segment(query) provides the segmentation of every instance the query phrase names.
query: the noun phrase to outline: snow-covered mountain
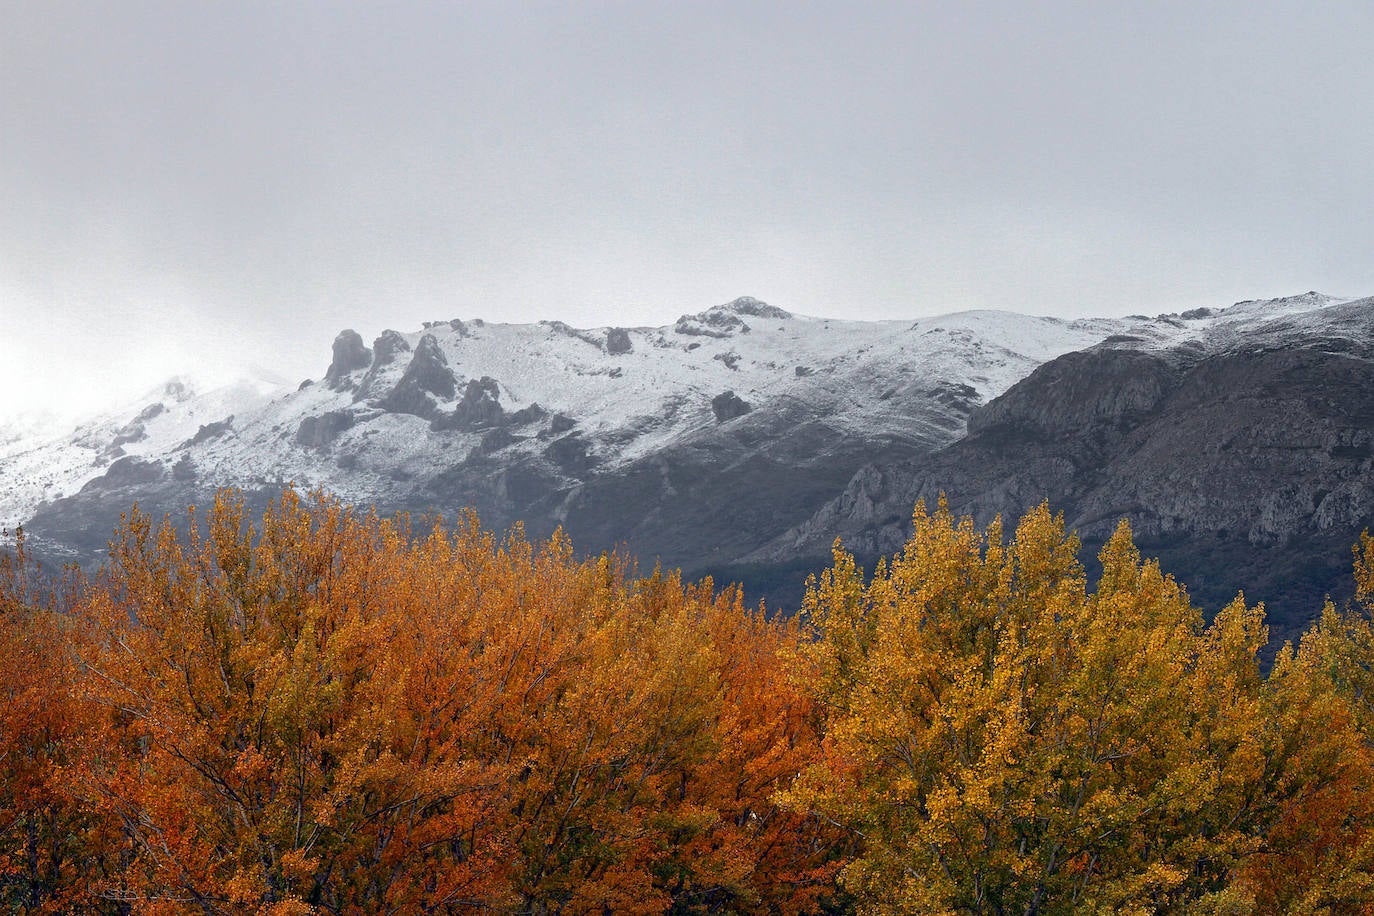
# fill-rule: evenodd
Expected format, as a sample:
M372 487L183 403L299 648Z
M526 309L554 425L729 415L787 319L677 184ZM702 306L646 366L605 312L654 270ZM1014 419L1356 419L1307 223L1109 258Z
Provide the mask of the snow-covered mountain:
M1139 333L1113 335L1093 347L1065 354L1041 366L970 417L967 436L926 454L868 463L818 512L745 558L760 565L823 557L837 535L867 559L892 552L907 539L912 504L947 494L953 509L987 521L997 514L1013 519L1047 497L1081 536L1091 556L1122 517L1129 517L1139 544L1187 583L1203 606L1216 609L1244 587L1250 600L1265 600L1276 636L1296 636L1320 609L1325 596L1350 593L1350 546L1364 528L1374 528L1374 298L1347 300L1312 293L1284 299L1239 303L1228 309L1162 319L1174 327L1161 337Z
M34 544L51 558L94 559L120 512L136 499L153 513L177 512L225 484L265 498L286 484L325 488L359 504L449 514L471 505L491 527L520 521L537 536L563 524L585 550L627 545L639 557L696 572L732 568L741 561L779 563L781 544L807 548L847 529L833 502L866 466L899 467L950 446L965 437L971 416L997 416L999 398L1047 362L1078 351L1129 350L1176 362L1223 348L1283 347L1290 338L1337 340L1345 321L1358 332L1369 304L1313 294L1168 315L1070 321L997 311L960 312L912 321L859 322L799 316L747 297L657 327L576 329L555 321L521 325L452 318L409 332L386 331L369 345L348 330L320 353L324 377L293 388L258 380L207 388L179 379L129 405L59 434L0 434L0 525L25 524ZM1080 397L1066 388L1045 398Z
M282 485L324 486L355 502L452 511L465 502L477 503L496 525L513 521L530 494L542 497L551 522L582 483L609 477L688 442L705 448L723 432L748 430L781 413L795 420L755 450L783 444L799 434L817 450L879 441L925 450L957 438L969 411L998 394L1045 360L1120 333L1169 334L1173 329L1157 321L1109 320L1068 321L988 311L959 313L915 321L862 322L802 317L747 297L658 327L576 329L558 322L519 325L453 318L407 333L386 331L368 346L351 330L338 335L325 377L293 389L255 380L203 390L192 380L177 379L131 404L59 434L0 436L0 525L27 523L32 534L81 556L85 549L43 532L44 508L91 493L122 490L156 504L156 495L230 485L252 490ZM464 501L461 482L466 467L481 467L476 492ZM496 492L519 487L531 481L538 494Z

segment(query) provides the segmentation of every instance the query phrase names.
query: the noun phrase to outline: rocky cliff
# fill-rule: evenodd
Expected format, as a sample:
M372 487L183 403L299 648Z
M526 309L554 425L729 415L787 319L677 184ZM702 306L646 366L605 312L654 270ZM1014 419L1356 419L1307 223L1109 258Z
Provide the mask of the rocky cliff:
M1202 605L1214 609L1245 587L1251 600L1267 601L1277 637L1290 637L1318 612L1327 593L1340 598L1349 592L1350 546L1362 529L1374 523L1374 298L1341 303L1311 294L1291 300L1243 304L1211 318L1198 334L1166 343L1118 338L1051 360L970 416L967 436L941 449L895 462L873 462L858 471L839 495L806 521L748 557L754 563L783 562L800 556L823 557L836 535L869 559L895 550L905 539L913 503L946 495L953 509L986 521L998 513L1012 519L1046 498L1095 551L1122 516L1130 520L1143 549L1186 582Z

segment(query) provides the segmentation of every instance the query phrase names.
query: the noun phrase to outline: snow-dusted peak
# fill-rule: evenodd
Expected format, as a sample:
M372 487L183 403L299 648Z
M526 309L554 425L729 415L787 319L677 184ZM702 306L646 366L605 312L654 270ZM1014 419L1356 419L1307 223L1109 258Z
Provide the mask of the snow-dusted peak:
M1219 312L1219 317L1228 320L1262 320L1274 317L1289 316L1313 311L1351 300L1347 298L1331 296L1313 290L1295 295L1265 300L1242 300Z
M151 389L143 395L59 430L49 426L40 434L0 439L0 526L13 527L40 503L72 494L125 458L159 461L217 438L234 436L238 420L262 414L274 400L286 397L291 389L276 382L256 376L195 376L181 374Z
M293 387L260 377L209 380L178 377L135 401L56 435L0 434L0 522L14 522L45 501L72 494L125 459L156 464L166 473L193 468L197 480L243 486L283 480L326 487L363 503L419 488L479 459L484 467L533 462L568 485L632 465L677 445L780 417L774 431L796 421L857 442L945 443L963 433L967 416L1046 362L1067 352L1096 346L1166 350L1188 343L1200 352L1231 346L1266 346L1293 333L1357 339L1374 309L1310 292L1300 296L1162 316L1066 320L991 310L964 311L904 321L863 321L799 316L747 296L688 315L667 326L577 328L556 320L514 325L455 317L408 331L386 330L370 342L348 329L320 350L323 379Z
M745 296L737 298L731 302L714 307L707 311L726 311L745 316L750 316L766 319L780 319L785 320L794 317L790 312L752 297Z
M754 298L745 296L721 305L714 306L699 313L681 315L673 327L674 333L687 336L723 338L751 332L752 328L745 318L760 321L789 321L795 317L792 313Z
M1244 331L1277 319L1291 319L1304 315L1315 315L1333 307L1352 301L1348 298L1330 296L1313 291L1296 295L1265 300L1245 300L1221 309L1200 308L1178 313L1159 316L1159 320L1194 329L1217 329L1228 328L1234 331Z
M1243 301L1224 308L1197 308L1178 313L1165 313L1152 318L1135 314L1119 321L1119 328L1104 339L1099 347L1121 349L1170 350L1185 358L1238 348L1265 348L1318 340L1328 335L1348 336L1366 331L1374 320L1374 310L1360 305L1369 301L1335 297L1311 291L1303 294L1273 299Z

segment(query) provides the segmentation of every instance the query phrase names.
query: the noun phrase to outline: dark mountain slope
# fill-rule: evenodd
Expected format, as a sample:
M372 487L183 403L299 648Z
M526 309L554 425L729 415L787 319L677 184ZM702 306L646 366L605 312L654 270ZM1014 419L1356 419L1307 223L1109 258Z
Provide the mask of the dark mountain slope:
M905 539L912 505L947 494L953 509L986 521L998 513L1012 519L1046 498L1081 535L1088 551L1095 551L1122 516L1130 519L1142 549L1189 585L1199 603L1213 611L1244 587L1250 600L1267 601L1276 638L1291 637L1318 612L1327 593L1338 599L1349 593L1350 546L1363 528L1374 525L1374 307L1364 299L1331 315L1321 326L1267 325L1239 340L1208 340L1160 349L1135 349L1120 341L1060 357L1044 365L970 417L968 437L930 455L895 464L873 463L856 474L842 495L807 522L749 558L759 564L823 556L837 534L856 552L870 559L896 550Z

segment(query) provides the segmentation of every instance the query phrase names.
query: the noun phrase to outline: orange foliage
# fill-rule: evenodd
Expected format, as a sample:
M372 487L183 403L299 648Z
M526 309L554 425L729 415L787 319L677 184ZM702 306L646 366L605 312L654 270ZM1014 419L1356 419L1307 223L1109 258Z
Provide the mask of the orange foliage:
M46 588L24 553L0 554L0 910L25 913L199 914L552 913L808 913L845 911L836 878L842 868L857 911L1074 911L1336 914L1374 911L1374 538L1356 545L1357 604L1334 608L1262 678L1256 655L1265 638L1262 610L1237 599L1207 626L1181 587L1140 557L1123 526L1103 553L1103 578L1089 591L1076 540L1043 505L1023 519L1011 540L940 511L916 516L916 537L869 581L843 550L807 598L813 633L745 607L740 593L659 573L641 579L616 555L581 561L561 533L544 544L486 533L471 514L422 529L288 490L256 520L230 491L178 529L134 511L122 523L102 569Z
M97 832L89 812L70 792L91 721L88 710L72 700L73 673L64 650L71 636L62 618L49 610L52 598L37 585L36 572L27 559L21 534L15 555L0 554L0 909L34 913L68 912L93 906L92 888L105 869L104 853L115 846Z
M241 499L223 493L184 538L134 512L113 542L108 565L73 595L70 613L88 635L77 644L80 700L100 721L79 781L82 799L124 839L128 867L100 887L105 897L142 913L456 912L476 907L515 912L801 911L826 886L832 839L807 818L779 811L768 799L812 751L811 704L785 681L782 657L797 641L795 628L744 610L736 592L714 593L709 582L686 588L673 576L634 580L615 556L580 563L562 535L535 546L516 533L499 543L470 516L416 536L405 520L384 520L289 491L251 528Z
M1328 601L1317 624L1303 637L1299 648L1286 647L1281 651L1269 680L1272 701L1268 716L1274 730L1283 737L1288 782L1292 799L1268 835L1264 852L1251 863L1241 878L1255 889L1261 912L1295 914L1374 914L1374 540L1366 531L1355 548L1356 604L1342 612Z

